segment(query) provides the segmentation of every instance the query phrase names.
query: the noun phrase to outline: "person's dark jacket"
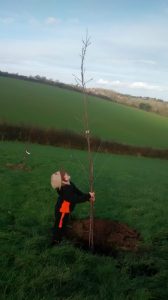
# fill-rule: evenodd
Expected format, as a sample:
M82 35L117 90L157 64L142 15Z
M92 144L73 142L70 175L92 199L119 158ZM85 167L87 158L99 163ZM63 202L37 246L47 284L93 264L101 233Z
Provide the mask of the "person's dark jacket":
M71 181L69 185L68 184L61 187L61 189L57 189L58 196L59 194L58 200L56 204L56 211L59 211L62 205L63 201L67 201L70 202L70 212L74 210L76 204L84 202L89 201L90 197L90 194L88 193L84 193L79 190Z

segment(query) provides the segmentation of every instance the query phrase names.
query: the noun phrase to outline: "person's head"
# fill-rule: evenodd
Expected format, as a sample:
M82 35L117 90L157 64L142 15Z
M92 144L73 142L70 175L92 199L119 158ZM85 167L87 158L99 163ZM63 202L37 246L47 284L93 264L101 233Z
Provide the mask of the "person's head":
M66 184L70 182L70 178L71 178L69 174L65 171L61 170L62 171L59 171L61 176L61 180L63 184Z
M66 171L60 170L62 171L58 171L53 174L52 173L51 180L51 185L54 189L58 188L58 189L62 188L60 187L67 184L70 184L70 176Z

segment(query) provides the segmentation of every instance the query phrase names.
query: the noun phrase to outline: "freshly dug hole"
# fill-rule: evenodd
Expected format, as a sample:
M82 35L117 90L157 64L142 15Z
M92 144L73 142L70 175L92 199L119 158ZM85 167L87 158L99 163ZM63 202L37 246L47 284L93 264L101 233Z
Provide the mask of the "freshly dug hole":
M94 252L96 253L108 255L115 255L119 250L130 251L138 251L138 243L140 239L139 233L135 230L130 228L125 224L120 223L115 221L99 219L94 219ZM90 219L81 219L79 220L71 220L67 230L67 238L72 241L78 246L89 250L89 225Z

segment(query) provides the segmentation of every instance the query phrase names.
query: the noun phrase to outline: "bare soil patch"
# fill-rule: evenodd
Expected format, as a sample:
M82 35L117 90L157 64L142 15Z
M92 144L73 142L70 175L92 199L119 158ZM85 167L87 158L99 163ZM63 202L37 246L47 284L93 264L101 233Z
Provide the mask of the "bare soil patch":
M119 250L126 251L133 251L133 252L137 251L140 239L140 234L135 230L130 228L128 225L120 223L116 221L107 220L101 219L94 219L94 252L96 253L108 255L115 255ZM89 250L89 225L90 219L82 219L80 220L71 220L70 224L67 231L67 238L74 242L78 246Z

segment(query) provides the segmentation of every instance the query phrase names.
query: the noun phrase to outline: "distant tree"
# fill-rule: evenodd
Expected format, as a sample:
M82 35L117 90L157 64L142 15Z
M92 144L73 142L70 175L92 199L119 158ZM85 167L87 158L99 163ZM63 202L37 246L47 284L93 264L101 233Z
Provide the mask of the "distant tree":
M147 103L140 103L139 106L139 108L146 111L150 111L151 109L151 105Z
M36 80L40 80L42 78L38 75L36 75L35 78Z

